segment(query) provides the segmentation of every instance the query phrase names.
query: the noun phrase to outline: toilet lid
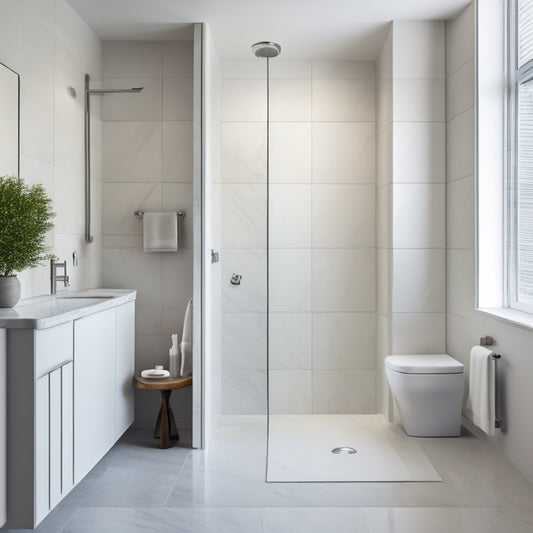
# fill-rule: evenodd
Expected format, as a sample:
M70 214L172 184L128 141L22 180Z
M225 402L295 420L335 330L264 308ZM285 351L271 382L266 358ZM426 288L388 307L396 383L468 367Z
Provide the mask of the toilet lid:
M395 355L386 357L385 364L388 368L400 372L410 374L451 374L464 372L464 365L458 361L446 354L424 354L420 355Z

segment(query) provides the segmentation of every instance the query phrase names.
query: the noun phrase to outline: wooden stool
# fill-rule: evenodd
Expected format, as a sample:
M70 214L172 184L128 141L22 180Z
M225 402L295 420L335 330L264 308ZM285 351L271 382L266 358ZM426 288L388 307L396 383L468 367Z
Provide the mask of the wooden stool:
M176 428L174 416L171 409L169 401L172 390L185 387L192 385L192 376L176 378L143 378L139 376L134 376L133 380L133 384L135 388L147 390L159 390L162 398L162 403L154 430L153 436L160 439L161 448L169 448L174 446L179 439L179 436Z

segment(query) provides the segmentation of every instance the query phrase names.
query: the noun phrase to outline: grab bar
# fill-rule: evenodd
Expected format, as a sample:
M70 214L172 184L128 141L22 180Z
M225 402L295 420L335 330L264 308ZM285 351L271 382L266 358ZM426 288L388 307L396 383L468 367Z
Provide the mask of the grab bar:
M494 372L494 378L495 382L494 384L495 400L494 398L495 406L495 428L504 429L505 425L500 415L500 393L499 386L498 365L498 361L502 356L493 352L492 357Z

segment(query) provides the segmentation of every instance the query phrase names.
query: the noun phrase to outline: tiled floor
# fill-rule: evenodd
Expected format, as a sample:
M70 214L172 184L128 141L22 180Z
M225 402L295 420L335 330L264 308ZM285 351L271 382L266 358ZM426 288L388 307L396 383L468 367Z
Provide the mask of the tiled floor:
M533 529L533 485L497 454L490 445L465 430L461 439L415 439L442 478L442 482L358 483L265 483L265 417L242 417L225 418L216 432L214 444L208 452L179 448L159 450L147 431L130 431L37 529L41 533L135 533L139 532L224 533L514 533L531 533Z
M342 482L415 481L441 481L441 479L415 440L410 438L396 425L387 423L382 415L361 414L357 415L316 415L270 415L267 480L271 482ZM352 454L332 454L331 450L338 447L350 447L357 451Z

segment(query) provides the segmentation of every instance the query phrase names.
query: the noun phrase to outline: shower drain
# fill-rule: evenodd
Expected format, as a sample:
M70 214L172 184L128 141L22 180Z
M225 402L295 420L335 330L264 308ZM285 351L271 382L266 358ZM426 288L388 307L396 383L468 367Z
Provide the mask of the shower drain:
M354 454L358 452L354 449L355 448L350 447L338 447L331 450L331 452L335 454Z

